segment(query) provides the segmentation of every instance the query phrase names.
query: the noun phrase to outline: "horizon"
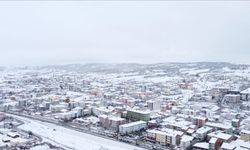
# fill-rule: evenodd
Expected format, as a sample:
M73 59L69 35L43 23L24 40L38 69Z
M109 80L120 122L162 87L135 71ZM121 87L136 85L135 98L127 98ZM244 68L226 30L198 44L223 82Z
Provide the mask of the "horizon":
M0 65L0 67L7 68L16 68L35 67L45 67L62 66L79 65L158 65L163 64L161 65L168 64L193 64L210 63L221 64L219 63L234 65L240 66L243 65L250 66L250 64L238 63L225 62L207 61L200 61L198 62L166 62L148 63L142 63L124 62L111 62L113 63L105 62L101 62L79 63L73 63L57 64L39 65L10 65L8 66Z

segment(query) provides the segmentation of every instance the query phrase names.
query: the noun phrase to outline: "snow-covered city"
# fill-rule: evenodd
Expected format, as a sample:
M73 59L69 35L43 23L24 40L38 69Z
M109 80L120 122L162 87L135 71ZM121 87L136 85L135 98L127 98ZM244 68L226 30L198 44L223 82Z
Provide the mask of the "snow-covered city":
M66 150L112 150L173 149L183 150L187 149L202 150L211 149L234 150L246 150L250 148L250 65L238 65L227 63L216 63L202 62L200 63L169 63L144 65L140 64L93 64L15 68L2 68L0 82L1 109L0 118L0 145L1 149L15 148L20 149L43 150L51 149Z
M250 0L0 0L0 150L250 150Z

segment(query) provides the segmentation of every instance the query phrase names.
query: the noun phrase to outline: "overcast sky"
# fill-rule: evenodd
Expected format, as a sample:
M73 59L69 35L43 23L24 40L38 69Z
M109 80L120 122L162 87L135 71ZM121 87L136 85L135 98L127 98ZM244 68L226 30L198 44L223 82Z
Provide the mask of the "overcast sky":
M250 2L228 2L224 1L218 2L190 2L192 1L185 2L181 1L177 2L152 2L139 1L135 2L126 2L122 1L116 2L102 2L98 1L92 2L65 2L59 1L55 2L16 2L18 1L6 2L0 1L0 65L38 65L99 62L108 62L106 63L121 62L153 63L162 62L183 62L206 61L224 61L236 63L246 63L250 64Z

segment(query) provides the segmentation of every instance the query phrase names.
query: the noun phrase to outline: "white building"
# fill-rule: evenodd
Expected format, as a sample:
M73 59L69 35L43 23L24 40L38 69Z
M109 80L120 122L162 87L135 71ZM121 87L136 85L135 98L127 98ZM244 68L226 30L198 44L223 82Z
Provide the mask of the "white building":
M241 98L241 96L239 95L229 94L227 94L225 95L223 101L224 99L224 103L235 103L233 104L238 103L239 103Z
M241 99L245 101L246 101L250 100L250 88L249 88L245 90L241 92L240 91L241 97Z
M161 101L159 100L157 100L153 101L155 100L151 100L147 102L148 108L149 109L152 111L156 111L161 109Z
M66 121L68 121L76 117L76 113L71 111L72 112L67 112L58 114L58 117L63 120Z
M181 138L180 145L182 149L186 149L190 147L191 146L194 139L194 137L186 135L183 135Z
M138 131L142 129L144 129L148 126L147 125L145 121L135 121L137 122L127 123L129 124L124 124L119 126L119 132L122 134L130 133L133 132Z
M82 116L83 114L83 108L79 107L74 108L73 111L78 115L76 116L77 118Z
M198 129L197 128L196 135L199 140L204 140L208 133L212 132L214 130L210 127L205 126L203 127L202 127Z

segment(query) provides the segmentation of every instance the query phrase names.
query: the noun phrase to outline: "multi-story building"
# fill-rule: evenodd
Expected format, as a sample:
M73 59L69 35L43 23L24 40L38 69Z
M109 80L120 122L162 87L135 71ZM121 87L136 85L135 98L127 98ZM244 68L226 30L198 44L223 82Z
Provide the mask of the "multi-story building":
M147 125L145 121L135 121L137 122L133 122L126 124L120 125L119 128L119 133L123 134L132 133L130 132L140 131L142 129L146 129L147 127Z
M231 133L232 131L232 126L229 124L225 124L213 122L207 122L205 125L214 129L215 130L219 130L223 131L227 133Z
M180 146L182 149L186 149L190 148L193 142L194 138L194 137L186 135L184 135L181 137Z
M224 103L231 103L235 104L240 102L241 96L240 95L230 94L226 94L224 97Z
M250 99L250 88L248 88L245 90L240 92L241 96L241 99L244 101L249 101Z
M241 139L245 141L250 141L250 131L248 130L241 130L240 136L240 140Z
M230 134L228 134L218 131L213 132L208 134L208 139L215 138L216 138L222 141L223 142L229 142L229 143L234 140L236 139L236 137Z
M149 121L150 119L150 112L148 111L131 110L128 110L127 113L127 119L135 121L141 120L144 121Z
M161 108L161 102L162 101L158 100L153 101L155 100L151 100L147 102L148 108L149 110L154 111L159 111Z
M118 131L120 125L125 124L126 120L122 118L118 117L104 115L100 115L99 117L101 126L107 129L114 130L114 131Z
M204 127L199 128L196 132L197 139L202 140L204 140L206 138L207 134L213 131L213 129L209 127L204 126Z
M201 117L197 116L192 118L193 119L193 123L199 127L201 127L205 125L205 124L208 120L209 119L205 117Z
M233 119L232 122L232 126L238 128L240 127L240 119Z
M167 134L165 132L159 131L157 132L156 133L156 142L158 142L162 145L166 145L167 143Z
M180 140L181 134L180 136L179 131L170 129L158 130L152 129L154 130L147 130L147 135L149 139L154 140L160 144L162 145L175 146L179 145L180 144Z

